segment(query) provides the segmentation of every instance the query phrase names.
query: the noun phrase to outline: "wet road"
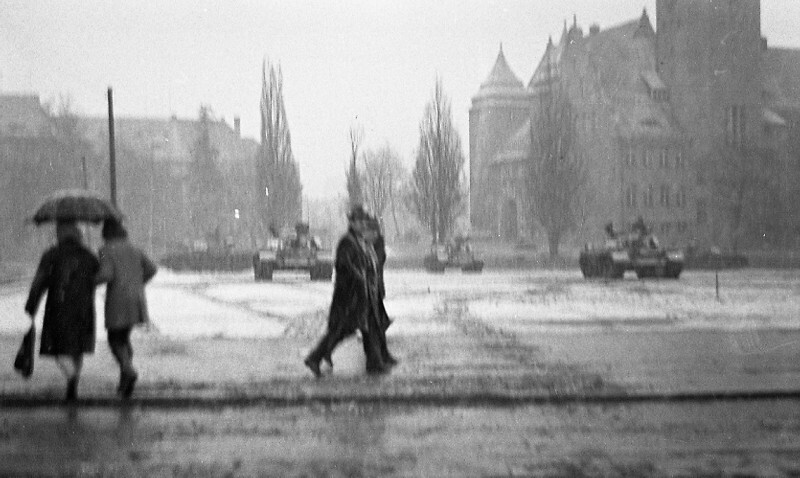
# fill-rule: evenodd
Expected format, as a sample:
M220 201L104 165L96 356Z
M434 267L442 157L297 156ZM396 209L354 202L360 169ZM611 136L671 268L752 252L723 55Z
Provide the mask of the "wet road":
M542 405L438 406L370 403L288 407L84 407L0 408L0 475L164 476L285 475L306 476L513 475L596 476L713 476L734 474L780 476L799 474L800 401L787 399ZM431 377L450 388L470 380L514 393L543 383L556 394L621 389L626 392L679 394L721 391L792 391L800 384L800 280L797 271L744 270L721 273L721 294L717 299L713 272L688 272L678 281L584 281L576 271L488 271L481 275L432 275L417 271L387 272L388 308L395 322L389 332L389 341L403 361L384 383L386 387ZM219 383L238 394L245 385L298 384L304 394L362 384L363 360L356 342L345 343L334 357L337 373L315 384L299 360L321 331L332 285L294 276L281 277L271 284L254 283L250 275L173 275L166 273L147 289L158 336L140 336L142 350L174 368L145 370L141 393L211 390ZM17 321L25 288L0 289L0 332L10 337L24 330L24 321ZM284 347L268 364L235 370L222 350L257 348ZM106 364L91 360L89 367L101 393L115 377ZM182 382L180 371L198 357L202 366L196 382ZM3 376L4 387L18 384L11 372ZM34 378L42 380L43 366Z
M269 476L727 476L790 476L800 473L800 403L780 401L721 402L712 404L659 404L492 407L412 407L372 405L347 405L275 408L169 409L123 408L119 409L63 408L0 410L0 474L4 476Z

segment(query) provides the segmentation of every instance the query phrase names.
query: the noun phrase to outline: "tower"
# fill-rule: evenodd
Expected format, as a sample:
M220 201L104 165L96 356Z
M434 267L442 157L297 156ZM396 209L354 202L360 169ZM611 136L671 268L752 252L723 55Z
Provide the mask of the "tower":
M706 158L725 144L739 146L760 141L762 115L760 66L761 62L760 0L657 0L657 71L669 89L670 101L677 119L689 136L687 164L694 168L697 175L696 193L699 239L703 240L715 235L709 200L710 190L703 173Z
M507 64L501 45L496 61L488 77L481 85L477 94L473 97L469 115L470 185L470 220L472 229L478 231L491 231L497 226L489 206L493 194L489 189L488 173L490 163L499 150L519 128L529 116L530 97L523 85Z

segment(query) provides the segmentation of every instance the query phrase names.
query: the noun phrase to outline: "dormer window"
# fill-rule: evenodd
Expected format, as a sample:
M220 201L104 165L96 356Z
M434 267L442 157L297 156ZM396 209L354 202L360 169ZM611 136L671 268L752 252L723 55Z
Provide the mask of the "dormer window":
M651 99L652 99L659 102L667 101L669 99L667 90L665 89L653 89L655 90L651 90L650 95Z

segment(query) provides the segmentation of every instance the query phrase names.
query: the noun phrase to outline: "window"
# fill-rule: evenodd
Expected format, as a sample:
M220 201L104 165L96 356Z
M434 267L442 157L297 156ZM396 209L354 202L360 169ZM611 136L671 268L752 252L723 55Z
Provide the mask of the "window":
M685 187L681 186L677 192L676 191L675 202L676 207L682 208L685 206L686 200L686 194Z
M644 205L649 208L652 208L654 205L654 187L650 184L647 189L644 193Z
M625 163L627 167L634 167L635 165L635 156L633 147L629 146L627 148L625 159Z
M697 224L705 224L707 220L707 215L706 211L705 202L699 199L696 204L697 207L696 212L696 220Z
M643 153L643 167L648 169L651 165L651 155L649 150L645 149Z
M676 152L675 163L675 168L678 169L683 169L684 167L684 162L682 152L680 150Z
M632 208L636 207L636 185L628 185L625 190L625 207Z
M660 166L663 170L668 168L668 157L667 150L663 148L660 152Z
M650 90L650 96L653 100L658 101L667 101L669 97L667 89L662 88L658 88Z
M669 197L670 195L670 187L667 185L662 185L660 188L660 205L664 207L669 207L670 203Z
M735 145L740 146L743 142L745 134L745 110L744 105L731 105L725 109L726 139L726 143L730 145Z

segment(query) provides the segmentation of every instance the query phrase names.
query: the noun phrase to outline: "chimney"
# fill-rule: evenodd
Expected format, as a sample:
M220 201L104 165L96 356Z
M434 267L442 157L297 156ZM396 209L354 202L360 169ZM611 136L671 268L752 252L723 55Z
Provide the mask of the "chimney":
M235 116L233 122L233 128L235 133L237 137L241 137L240 124L240 118L239 116Z
M595 35L600 32L600 27L597 23L590 25L590 27L589 29L590 35Z

